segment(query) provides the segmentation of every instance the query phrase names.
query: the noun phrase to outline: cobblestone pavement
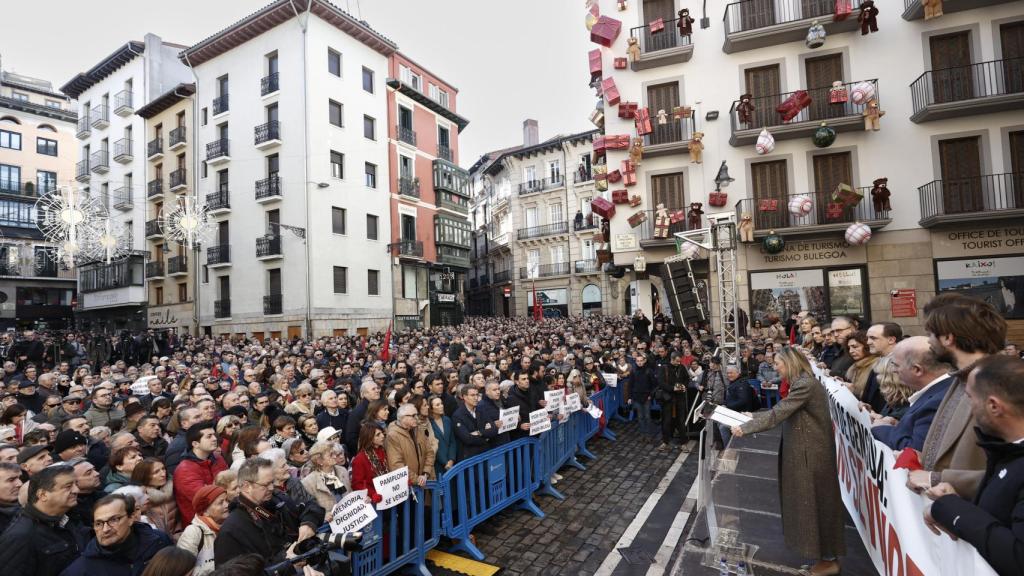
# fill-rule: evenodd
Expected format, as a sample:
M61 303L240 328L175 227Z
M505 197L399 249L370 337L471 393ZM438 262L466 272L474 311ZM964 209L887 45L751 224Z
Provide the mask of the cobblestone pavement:
M640 434L636 423L614 422L611 427L618 437L614 443L597 437L587 447L597 456L597 460L578 459L588 468L585 472L567 466L559 472L565 477L555 486L565 497L564 502L545 496L535 496L535 500L546 515L542 520L523 510L506 510L476 528L475 534L477 546L487 555L485 562L502 567L504 576L593 574L618 541L679 454L678 446L667 452L659 452L660 436ZM677 474L691 476L686 483L687 490L696 474L696 457L690 457Z

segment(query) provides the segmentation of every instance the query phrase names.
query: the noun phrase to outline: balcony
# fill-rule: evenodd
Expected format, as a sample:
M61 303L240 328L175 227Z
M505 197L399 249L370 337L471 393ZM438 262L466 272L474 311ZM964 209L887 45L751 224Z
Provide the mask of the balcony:
M732 133L730 140L731 146L741 146L754 144L762 128L768 128L776 141L799 138L810 138L824 120L836 132L864 131L864 120L862 114L866 103L856 104L851 100L844 103L829 104L829 87L806 90L812 103L790 121L783 124L781 116L776 110L777 106L791 96L793 92L756 98L751 101L755 109L750 115L750 122L741 122L737 108L739 101L734 101L730 110ZM875 85L875 98L880 101L877 79L868 81ZM852 92L854 86L861 82L852 82L845 85L848 92Z
M439 244L437 247L437 253L438 263L464 269L468 269L470 266L469 248L463 248L454 246Z
M578 260L574 262L574 274L597 274L601 273L601 266L595 258L590 260Z
M104 174L109 172L109 151L106 149L100 149L90 154L89 165L91 171L98 174Z
M133 99L133 93L128 90L122 90L115 95L114 100L114 113L119 116L124 117L128 117L134 114Z
M568 233L568 222L564 221L556 223L530 227L517 230L517 239L521 241L531 239L555 235L563 235Z
M266 203L282 199L282 193L279 176L275 174L255 182L255 198L258 203Z
M231 264L230 253L230 244L221 244L219 245L212 245L207 248L207 266L211 268L227 266Z
M436 205L440 208L449 210L464 215L469 213L469 199L460 195L445 191L436 191Z
M169 179L170 189L172 192L179 189L183 189L187 187L187 169L183 167L173 171L169 174Z
M113 208L120 210L131 210L133 207L132 191L130 186L125 185L114 190L113 195Z
M732 53L786 43L805 40L808 28L817 19L829 36L859 29L857 18L859 11L860 0L851 0L852 13L843 20L834 22L835 0L744 0L727 4L724 17L725 31L724 52Z
M954 223L997 220L1024 217L1024 173L1008 173L1004 174L984 175L970 178L935 180L919 188L921 212L920 226L927 228Z
M393 244L392 245L392 251L395 256L403 257L422 258L423 256L423 242L415 240L402 240Z
M536 193L548 190L553 190L564 186L564 179L560 174L552 178L530 180L522 182L518 185L518 191L519 195L524 195Z
M262 78L260 82L260 90L261 96L269 96L279 91L279 73L275 72Z
M279 259L283 257L281 246L281 237L276 235L267 235L256 239L256 255L258 260L264 260Z
M76 137L79 139L86 139L90 137L91 133L91 127L90 127L88 114L86 113L84 116L78 119L77 124Z
M153 219L145 222L145 235L147 239L152 238L158 238L163 237L163 233L160 227L159 220L157 219Z
M229 212L230 211L229 192L227 189L223 189L206 195L206 205L208 214L212 215Z
M224 94L212 100L212 115L215 117L229 111L229 94Z
M913 112L910 119L916 123L955 117L984 114L1024 108L1024 58L1009 59L978 63L960 67L926 71L911 84Z
M655 228L656 210L645 210L647 218L638 228L639 235L641 246L645 247L664 246L673 246L675 242L674 232L683 232L689 230L686 219L674 224L670 224L665 237L657 237ZM669 213L678 210L675 208L668 208Z
M499 284L506 283L511 281L512 277L511 269L506 270L498 271L494 272L494 278L493 280L494 284Z
M147 143L147 159L151 161L159 160L163 155L163 142L162 137L158 136Z
M90 122L92 127L98 129L106 129L109 125L109 110L107 105L99 105L92 108L90 112Z
M421 197L420 188L420 183L418 178L399 177L398 183L399 193L400 195L418 199Z
M164 262L160 261L153 261L151 262L147 262L145 266L145 277L147 280L152 279L163 278L165 274L164 271Z
M263 297L263 313L266 315L278 315L282 314L283 306L283 294L270 294Z
M218 319L230 318L231 314L231 303L230 299L214 300L214 317Z
M400 141L415 147L416 145L416 132L410 127L405 127L400 125L396 127L396 132Z
M132 140L125 138L117 140L114 144L114 152L113 157L114 161L124 164L130 163L133 159Z
M178 126L171 130L168 135L168 142L169 150L174 151L181 148L184 148L187 142L187 130L185 126Z
M986 7L1012 2L1014 0L944 0L942 8L944 14L949 14L957 12ZM924 12L921 0L904 0L904 11L902 15L903 19L910 21L924 18Z
M436 158L433 162L433 184L435 190L443 190L455 193L468 199L471 195L471 179L467 171L448 161Z
M693 51L691 37L680 36L677 26L678 18L664 21L664 30L652 33L647 25L631 28L630 36L639 40L641 55L639 60L631 63L631 70L636 71L666 65L684 63L691 59Z
M579 184L591 182L593 181L593 174L592 170L582 167L574 173L574 184Z
M439 144L438 147L437 157L444 160L449 162L453 162L452 149L448 146Z
M169 258L167 265L167 273L171 276L179 276L188 274L188 259L187 255L180 255Z
M91 293L137 286L140 290L128 290L132 294L141 294L140 300L145 301L144 293L141 289L144 284L145 269L143 262L143 256L138 253L131 253L127 259L113 262L109 264L101 263L93 263L84 265L78 268L78 285L80 293Z
M861 222L876 230L890 223L890 214L886 211L875 212L870 193L870 186L857 189L865 196L856 206L843 208L838 214L830 214L827 207L832 201L832 192L809 192L801 195L809 196L813 202L813 209L810 214L799 216L791 214L788 209L789 196L779 196L777 211L761 211L758 199L746 198L736 204L737 216L747 213L753 217L755 237L764 237L771 229L784 236L811 235L832 232L843 233L853 222Z
M673 119L670 112L666 124L659 124L656 119L652 119L653 133L644 136L644 157L653 157L680 154L689 151L689 144L694 131L694 120L692 116L680 119Z
M520 279L526 279L550 277L555 276L568 275L570 270L570 262L561 262L563 263L539 264L520 268Z
M162 198L164 191L162 178L157 178L147 183L147 198L153 200Z
M73 281L77 279L76 271L68 269L54 261L48 259L38 258L20 259L15 257L13 260L0 262L0 276L12 277L69 280Z
M511 235L507 232L505 232L489 238L488 243L488 252L493 252L508 247Z
M88 159L80 161L76 163L76 180L79 182L86 182L90 179L89 168L89 163Z
M585 232L595 230L598 228L598 223L599 217L594 214L590 214L578 222L574 218L573 225L573 230L577 232Z
M263 150L280 145L281 141L280 130L280 122L276 121L270 121L255 127L254 132L254 143L257 149Z
M225 163L230 160L229 149L229 141L225 138L206 143L206 160L208 165L213 166L217 166Z

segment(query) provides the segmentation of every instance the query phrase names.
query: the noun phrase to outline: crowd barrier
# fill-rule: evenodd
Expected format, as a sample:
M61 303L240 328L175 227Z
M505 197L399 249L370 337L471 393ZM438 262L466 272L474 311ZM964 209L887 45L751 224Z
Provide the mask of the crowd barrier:
M579 441L580 416L593 420L586 412L580 411L571 415L565 421L553 420L551 429L539 435L539 457L538 464L535 468L535 477L539 485L538 492L555 498L559 500L564 500L564 495L554 488L551 482L551 478L561 467L569 465L585 472L586 467L576 459Z
M407 567L424 576L431 575L426 566L426 553L437 545L440 535L441 511L441 499L435 483L430 482L425 490L418 487L412 487L411 497L404 502L389 509L378 511L378 515L371 526L364 528L364 539L360 550L354 552L351 557L352 576L383 576Z

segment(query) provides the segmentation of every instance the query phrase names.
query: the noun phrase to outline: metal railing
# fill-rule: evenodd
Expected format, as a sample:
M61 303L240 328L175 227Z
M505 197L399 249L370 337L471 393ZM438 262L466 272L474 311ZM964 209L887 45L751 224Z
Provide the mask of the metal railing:
M282 314L283 306L283 294L268 294L263 297L263 313L269 315Z
M394 254L401 256L407 256L422 257L424 248L422 241L414 240L402 240L392 245Z
M82 138L88 136L91 132L90 121L89 114L87 113L77 121L77 128L76 133L77 137Z
M281 237L277 235L267 235L256 239L256 254L258 258L272 256L278 256L282 255L281 244Z
M147 183L147 197L152 198L163 194L163 183L162 179L159 178L152 180Z
M76 163L76 179L88 178L89 172L89 161L87 158Z
M115 111L122 109L133 109L133 93L128 90L122 90L116 94L114 98L115 106Z
M231 300L229 299L214 300L214 318L227 318L231 316Z
M778 197L776 210L762 210L762 198L744 198L735 205L738 215L746 213L752 215L755 229L759 231L826 225L845 225L857 222L867 222L889 219L889 211L875 211L870 193L871 187L862 187L857 189L865 196L856 206L846 206L833 201L833 191L821 192L810 192ZM813 210L807 215L795 215L789 212L788 203L792 196L807 196L812 198Z
M280 197L282 194L279 177L276 173L266 178L256 181L255 186L255 199L258 200L274 197Z
M726 35L748 31L814 18L831 21L831 17L835 12L835 0L745 0L731 3L726 6L724 18ZM853 12L847 18L856 19L860 0L849 0Z
M589 216L585 216L579 221L573 220L573 229L576 231L581 231L598 228L598 216L594 214L587 215Z
M399 140L407 143L414 146L416 145L416 133L412 128L406 127L400 125L396 127Z
M488 241L492 248L503 246L508 244L510 239L510 235L507 231L503 233L499 234L489 237Z
M153 261L151 262L147 262L145 266L145 276L147 279L152 278L164 277L164 261Z
M279 90L279 73L276 72L263 77L260 82L261 88L261 97Z
M109 151L104 148L91 153L89 161L90 169L95 172L104 171L109 168Z
M647 25L635 27L630 29L630 36L639 39L641 51L645 53L679 47L691 44L691 36L682 37L679 33L677 27L678 17L673 19L664 21L664 30L656 32L651 32L649 24Z
M818 122L850 117L861 117L866 103L857 104L850 99L843 103L830 104L829 99L830 86L805 90L811 99L811 104L788 122L783 122L781 115L775 109L795 92L790 92L751 99L754 110L750 114L750 122L741 122L737 108L739 101L734 101L730 109L732 132L806 122ZM875 91L874 98L880 100L878 83L877 79L866 80L874 85ZM848 93L852 93L853 87L861 82L857 81L844 84Z
M258 145L273 140L280 140L280 125L279 121L274 120L255 127L255 144Z
M229 157L229 139L223 138L207 143L206 148L206 159L209 161L221 157Z
M97 264L87 265L79 268L79 293L85 293L96 292L130 286L144 286L144 267L139 265L140 261L137 257L131 257L127 260L115 261L109 264Z
M229 110L229 95L226 93L222 95L213 99L212 102L212 109L213 115L217 115Z
M601 266L595 258L590 260L577 260L574 264L574 271L576 274L597 273L601 271Z
M188 256L183 254L184 255L174 256L168 259L167 270L168 274L173 274L188 273Z
M132 140L126 138L122 138L114 142L114 152L113 157L115 161L124 160L131 160L133 156L132 147Z
M1024 57L1020 57L978 63L956 67L926 71L911 84L911 90L913 113L917 114L930 105L957 102L1002 95L1024 93Z
M161 137L157 137L147 143L147 158L152 157L158 154L162 154L163 150L163 141Z
M436 204L440 207L449 209L463 214L468 213L469 207L469 200L465 197L442 190L436 191Z
M541 264L530 266L520 268L520 279L538 278L570 274L570 262L560 262L562 263Z
M16 180L0 179L0 192L7 194L11 194L20 195L24 189L22 183Z
M420 198L420 184L418 180L419 179L403 177L399 177L399 193L402 195L418 198Z
M153 219L145 222L145 233L146 237L161 236L163 235L159 223L158 219Z
M113 207L116 209L129 209L133 207L132 189L128 186L123 186L113 190Z
M220 245L212 245L207 248L207 265L223 264L230 263L230 244L222 244Z
M186 143L186 139L187 131L185 126L179 126L169 131L168 137L169 146L173 147L177 145Z
M169 175L170 188L173 189L178 187L187 185L187 169L183 167L173 171Z
M208 210L230 209L229 192L227 189L223 189L206 195L206 205Z
M922 221L943 216L955 216L1016 209L1024 209L1024 173L1005 173L978 176L969 178L945 179L935 180L919 187Z
M0 276L31 278L76 279L76 272L52 260L32 258L25 260L4 261L0 263Z
M517 230L517 239L522 240L550 235L561 234L566 234L568 231L568 221L554 223L531 227Z
M452 162L452 149L448 146L438 144L438 157L447 161Z
M686 218L675 224L670 223L665 237L661 238L656 236L655 222L657 213L656 210L645 210L647 218L640 226L640 239L645 241L648 240L673 242L674 238L673 234L676 232L683 232L689 230ZM675 211L679 210L679 208L667 208L669 214Z
M494 278L493 282L496 284L503 283L511 281L512 275L511 269L494 272Z
M666 111L669 115L665 124L659 124L656 118L652 118L652 126L653 132L645 136L645 146L664 144L687 143L691 140L694 130L694 121L692 116L680 119L673 119L670 111Z
M90 111L90 121L93 127L99 127L96 125L109 123L109 110L107 105L96 105Z
M534 193L549 189L557 188L564 184L564 177L560 175L550 178L536 179L518 183L518 193L521 195Z
M593 180L593 174L592 170L586 169L578 170L574 173L574 183L578 184L581 183L589 182Z

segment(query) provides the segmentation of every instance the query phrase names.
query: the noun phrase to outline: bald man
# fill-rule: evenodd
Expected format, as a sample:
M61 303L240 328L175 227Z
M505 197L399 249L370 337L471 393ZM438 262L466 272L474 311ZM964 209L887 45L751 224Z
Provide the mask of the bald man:
M872 427L872 434L879 440L895 450L901 450L907 446L919 451L923 449L924 442L933 419L952 380L950 373L952 367L948 364L938 361L929 344L928 337L916 336L901 341L895 345L891 354L890 367L902 382L916 391L909 399L910 405L898 423L891 418L878 419Z

